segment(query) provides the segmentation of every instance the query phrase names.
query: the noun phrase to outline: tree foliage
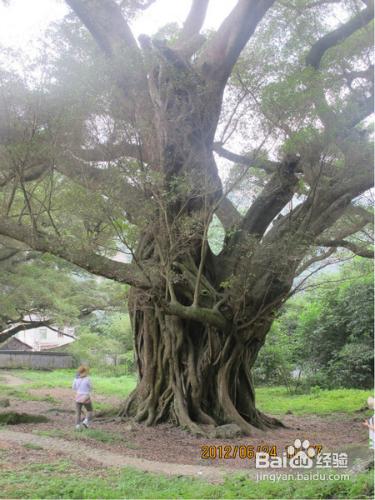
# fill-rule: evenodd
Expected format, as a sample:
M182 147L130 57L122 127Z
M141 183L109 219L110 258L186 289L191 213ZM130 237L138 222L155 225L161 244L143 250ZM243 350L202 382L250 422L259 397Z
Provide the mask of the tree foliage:
M89 274L74 266L47 254L41 257L32 252L26 252L19 249L13 250L14 254L10 254L4 249L5 260L0 261L1 292L0 299L0 342L4 341L19 331L42 326L51 326L58 329L68 326L76 327L93 313L97 311L117 311L126 310L127 287L103 279L99 281Z
M103 315L98 315L85 322L83 322L77 332L78 339L72 344L68 345L68 351L73 354L78 362L87 364L96 370L113 373L131 373L135 371L134 360L133 343L129 314L117 313L107 314Z
M266 345L258 358L256 372L258 383L279 383L287 385L291 390L304 390L314 385L332 388L343 387L372 388L374 372L373 370L374 358L373 344L374 340L373 285L373 267L370 262L356 261L346 264L338 271L324 274L315 280L304 294L288 302L280 316L274 323ZM290 375L294 369L294 380Z

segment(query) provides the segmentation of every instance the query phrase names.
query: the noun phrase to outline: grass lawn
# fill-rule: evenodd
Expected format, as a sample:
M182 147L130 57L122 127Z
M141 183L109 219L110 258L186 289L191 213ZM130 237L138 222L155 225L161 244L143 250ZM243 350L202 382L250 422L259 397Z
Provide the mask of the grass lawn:
M112 469L99 472L72 473L71 465L67 460L52 464L36 464L20 471L3 471L0 477L0 489L2 498L80 498L84 499L111 498L243 498L256 499L281 498L290 499L313 498L317 499L336 498L372 498L373 494L372 473L360 474L349 480L305 481L292 480L275 482L269 481L251 481L240 475L230 477L222 484L210 484L196 479L167 477L147 473L143 473L130 469L117 470Z
M6 470L6 457L0 448L0 469L5 466L0 475L0 498L187 498L239 498L260 499L277 498L281 499L304 498L324 499L329 498L373 498L373 480L372 473L360 474L344 480L308 481L289 480L277 481L252 481L240 475L231 476L222 484L209 484L202 480L182 477L169 477L140 472L130 469L103 469L96 471L82 470L68 459L48 464L30 464L20 467L13 471ZM312 414L331 414L335 412L354 412L364 407L368 395L368 391L356 390L313 390L310 394L298 395L290 395L284 387L262 387L257 389L257 403L260 409L271 414L284 415L288 410L297 415ZM9 395L24 400L45 398L31 395L27 391L32 388L70 388L75 374L75 370L58 370L49 372L22 370L18 370L13 373L29 382L16 387L0 385L0 396ZM135 386L136 380L134 376L109 377L98 374L93 370L92 377L95 393L110 396L125 397ZM90 429L83 434L77 434L76 439L87 443L93 440L108 443L116 442L118 436L105 430ZM47 431L34 431L38 434L65 438L64 430L54 429ZM25 449L39 449L31 445L25 445Z
M328 414L336 412L352 413L366 406L366 401L371 392L355 389L313 390L310 394L290 395L285 387L260 387L256 389L257 405L261 410L271 414L282 415L289 411L296 415L311 414ZM75 374L75 370L58 370L50 372L22 370L17 370L17 375L33 382L27 385L28 388L42 388L55 387L70 388ZM132 375L124 375L119 377L98 375L93 372L91 376L96 394L111 395L123 398L135 387L136 377ZM25 400L27 397L26 386L20 386L18 390Z
M24 387L26 386L20 386L23 388L9 386L0 383L0 397L11 397L15 398L19 400L28 401L44 401L52 403L58 402L53 397L49 396L39 396L30 394Z
M31 381L32 383L27 385L28 388L71 388L76 371L60 369L51 372L45 371L21 370L17 370L17 375L20 377ZM133 375L125 375L117 377L113 376L106 376L98 375L94 372L89 376L92 380L94 388L94 392L105 395L111 395L120 397L124 397L135 387L136 381L136 377Z
M352 389L319 390L313 391L309 394L291 395L288 393L286 388L280 387L271 388L269 387L260 387L256 391L257 404L260 410L272 414L284 414L289 410L297 415L310 414L329 414L335 412L351 413L367 406L367 397L371 395L371 391Z

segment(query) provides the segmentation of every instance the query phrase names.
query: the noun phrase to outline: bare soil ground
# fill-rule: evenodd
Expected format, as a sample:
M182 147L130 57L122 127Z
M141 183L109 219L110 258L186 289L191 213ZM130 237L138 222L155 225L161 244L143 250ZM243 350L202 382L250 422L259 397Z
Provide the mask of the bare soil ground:
M101 436L91 436L83 431L77 434L74 423L74 396L71 390L58 388L48 389L30 389L29 393L41 397L50 397L52 401L22 401L10 396L10 407L0 409L0 411L14 411L47 416L50 420L46 423L17 425L0 428L0 468L9 467L13 464L46 462L68 457L81 467L95 469L111 464L121 466L127 465L149 471L186 475L198 475L215 480L225 472L254 471L256 460L238 458L225 458L207 459L202 458L202 446L232 446L231 456L234 456L234 446L252 446L256 449L276 447L278 455L297 438L303 440L308 439L312 445L321 445L324 451L347 452L351 461L359 457L367 458L368 454L366 429L362 425L363 417L361 413L354 415L337 414L330 416L299 416L287 415L282 419L286 427L257 433L255 437L243 437L230 440L218 439L206 439L193 436L182 430L166 424L151 428L129 422L111 422L93 421L92 430L105 431L102 435L108 442L100 441ZM13 385L17 385L26 381L2 372L1 377ZM95 400L113 405L121 403L116 397L97 396Z

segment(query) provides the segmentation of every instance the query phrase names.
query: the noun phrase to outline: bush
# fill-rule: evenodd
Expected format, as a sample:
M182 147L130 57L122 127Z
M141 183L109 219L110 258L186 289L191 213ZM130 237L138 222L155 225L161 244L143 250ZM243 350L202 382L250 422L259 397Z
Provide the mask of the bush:
M132 347L132 336L129 317L127 314L115 314L108 317L100 317L79 329L77 335L78 339L73 343L69 345L68 350L73 356L77 364L87 364L98 372L113 375L126 375L134 372L134 357Z
M260 352L254 371L255 382L259 385L266 384L270 385L281 384L287 387L290 392L299 393L308 393L313 385L329 389L340 388L360 388L367 389L373 387L374 367L373 334L373 294L372 263L359 259L349 265L343 266L336 275L322 276L314 285L314 289L288 302L279 318L275 320L264 347Z

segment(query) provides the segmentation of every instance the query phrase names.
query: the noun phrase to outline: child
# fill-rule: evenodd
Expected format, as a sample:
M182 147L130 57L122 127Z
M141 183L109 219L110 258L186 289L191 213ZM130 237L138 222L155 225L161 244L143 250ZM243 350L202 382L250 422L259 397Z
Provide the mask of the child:
M84 406L87 412L86 417L82 422L82 425L88 429L93 413L93 408L90 394L92 390L92 384L90 379L88 376L89 369L83 365L79 367L76 378L74 379L72 387L76 392L76 430L80 430L81 426L81 418L82 406Z
M375 449L375 418L373 414L369 419L364 421L363 424L364 425L369 429L369 448L371 449ZM375 409L375 400L373 397L369 397L367 401L368 405L369 408L373 410Z

